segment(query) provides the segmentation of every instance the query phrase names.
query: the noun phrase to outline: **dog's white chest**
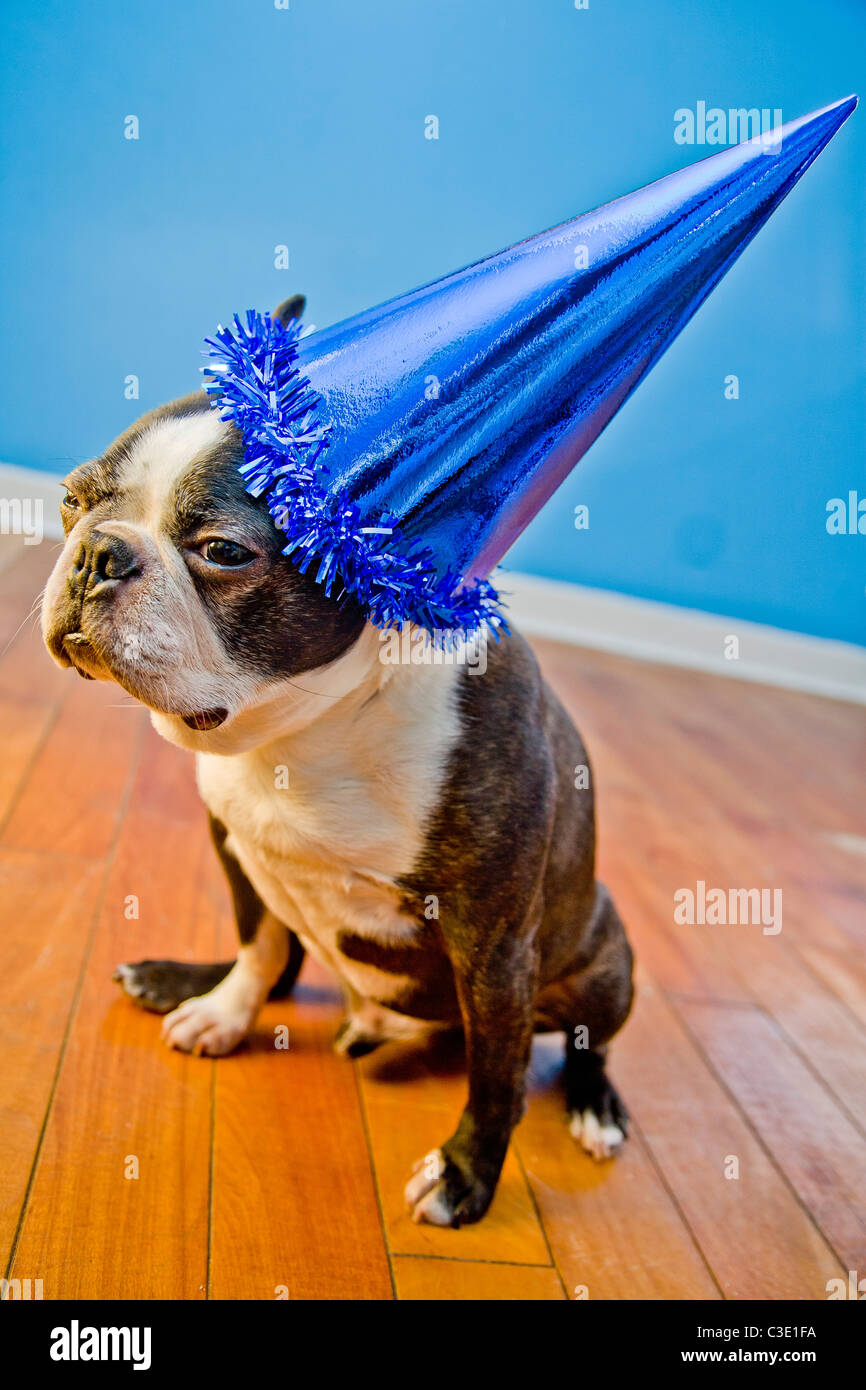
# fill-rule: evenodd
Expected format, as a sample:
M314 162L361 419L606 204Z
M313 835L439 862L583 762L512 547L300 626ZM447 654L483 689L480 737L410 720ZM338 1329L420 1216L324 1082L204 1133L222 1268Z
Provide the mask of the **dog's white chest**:
M209 809L229 830L227 846L268 908L298 935L309 950L340 974L353 995L385 1004L404 989L407 981L342 956L338 939L343 932L390 944L408 943L417 931L414 921L403 913L397 881L412 870L422 846L426 820L438 799L458 729L449 671L403 671L388 683L388 698L331 713L296 735L233 757L202 755L196 760L200 790Z

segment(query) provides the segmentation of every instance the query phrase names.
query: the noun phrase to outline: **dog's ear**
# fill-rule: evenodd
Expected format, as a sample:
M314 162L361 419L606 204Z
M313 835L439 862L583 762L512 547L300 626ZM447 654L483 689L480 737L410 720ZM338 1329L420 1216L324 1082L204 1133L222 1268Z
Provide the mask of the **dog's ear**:
M286 300L277 307L271 317L285 328L291 320L299 320L303 313L306 303L305 295L295 295Z

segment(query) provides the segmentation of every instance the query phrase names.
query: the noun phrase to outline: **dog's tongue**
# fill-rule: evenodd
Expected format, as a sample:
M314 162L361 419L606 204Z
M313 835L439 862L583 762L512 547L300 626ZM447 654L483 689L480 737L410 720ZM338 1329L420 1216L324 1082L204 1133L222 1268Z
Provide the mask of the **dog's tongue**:
M214 709L196 712L183 716L183 722L189 727L197 731L207 731L217 728L224 722L228 715L228 711L222 707Z

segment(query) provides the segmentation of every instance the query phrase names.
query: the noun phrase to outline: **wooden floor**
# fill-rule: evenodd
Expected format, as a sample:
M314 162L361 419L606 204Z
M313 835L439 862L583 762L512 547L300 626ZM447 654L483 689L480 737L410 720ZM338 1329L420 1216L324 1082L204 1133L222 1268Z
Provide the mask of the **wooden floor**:
M331 979L307 964L294 1001L268 1005L248 1046L216 1062L171 1053L159 1041L159 1022L121 997L110 976L117 961L162 955L206 959L232 951L228 903L193 785L191 760L152 733L145 713L116 689L59 673L42 653L30 610L56 549L4 539L0 551L0 863L4 951L0 985L0 1244L7 1275L42 1280L44 1298L276 1299L825 1299L828 1279L866 1270L866 1067L863 1060L866 1023L866 710L851 705L539 642L547 675L579 722L593 757L600 812L600 875L612 889L638 954L639 1002L612 1052L612 1072L633 1114L633 1132L622 1158L599 1168L569 1138L557 1083L561 1038L537 1041L530 1108L514 1139L493 1208L482 1224L455 1232L413 1225L401 1204L411 1163L449 1135L461 1108L466 1078L453 1048L413 1051L392 1046L354 1066L329 1051L341 1010ZM673 892L701 880L709 887L781 888L783 931L765 936L759 926L676 926ZM274 1048L278 1025L289 1026L289 1049Z

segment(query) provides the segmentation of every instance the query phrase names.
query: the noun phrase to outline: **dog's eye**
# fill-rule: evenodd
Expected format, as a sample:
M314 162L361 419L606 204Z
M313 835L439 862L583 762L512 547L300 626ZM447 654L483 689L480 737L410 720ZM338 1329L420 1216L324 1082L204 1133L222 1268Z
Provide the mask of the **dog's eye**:
M221 567L237 567L245 564L255 558L253 553L238 543L222 539L217 539L206 542L201 552L206 560Z

